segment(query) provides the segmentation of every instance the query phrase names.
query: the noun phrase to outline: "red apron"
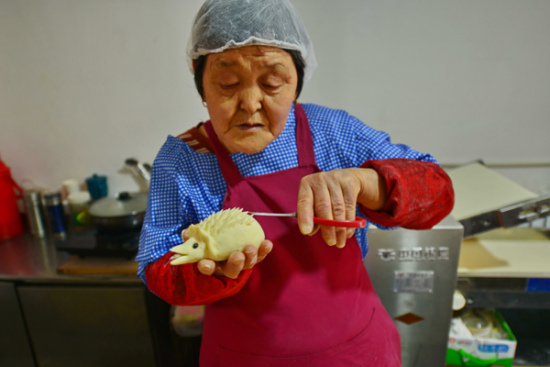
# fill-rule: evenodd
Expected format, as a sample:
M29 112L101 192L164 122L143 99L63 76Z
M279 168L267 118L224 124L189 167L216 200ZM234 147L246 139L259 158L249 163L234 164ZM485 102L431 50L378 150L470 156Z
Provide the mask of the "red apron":
M200 361L203 367L293 366L336 367L340 366L399 367L401 363L399 333L383 307L373 288L365 268L357 241L353 236L342 249L326 245L319 232L313 236L301 235L295 218L256 217L268 239L274 243L273 250L264 261L255 266L247 283L239 293L211 304L206 309ZM206 123L205 127L220 164L220 168L228 186L223 208L239 207L252 212L295 212L300 181L302 177L320 171L316 165L311 134L306 114L301 106L296 103L296 135L299 166L294 168L259 176L243 177L214 132L210 122Z

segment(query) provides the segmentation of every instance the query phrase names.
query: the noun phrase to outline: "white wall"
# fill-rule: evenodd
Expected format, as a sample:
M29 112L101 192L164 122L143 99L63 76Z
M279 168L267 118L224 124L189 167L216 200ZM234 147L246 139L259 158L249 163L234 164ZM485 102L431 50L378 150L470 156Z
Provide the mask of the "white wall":
M500 169L503 173L536 191L550 192L550 164L550 125L550 2L531 0L398 0L294 0L314 43L319 66L300 98L302 102L313 102L347 110L372 126L390 133L394 140L434 154L443 164L458 164L480 159L490 164L533 163L543 165L538 168ZM138 189L129 175L120 172L125 158L134 157L150 163L167 135L181 133L207 116L194 87L186 62L185 49L192 19L202 0L0 0L0 155L19 183L57 189L67 177L82 180L94 173L108 175L111 192Z

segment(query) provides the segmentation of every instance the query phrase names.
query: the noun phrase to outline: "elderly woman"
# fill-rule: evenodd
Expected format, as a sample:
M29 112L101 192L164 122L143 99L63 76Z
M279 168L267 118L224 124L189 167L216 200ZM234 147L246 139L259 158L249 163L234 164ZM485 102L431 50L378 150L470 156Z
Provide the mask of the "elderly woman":
M382 227L430 228L449 213L453 204L453 191L449 178L429 154L420 153L406 146L392 144L387 134L374 130L345 112L311 104L300 105L295 101L316 64L312 45L298 14L288 1L207 0L197 15L189 45L189 54L197 88L211 119L177 137L169 136L153 164L149 203L140 241L139 274L152 292L174 305L207 304L201 349L201 366L375 366L392 367L401 365L399 334L373 289L362 261L368 250L366 228L357 230L313 224L313 216L327 219L350 220L359 214ZM197 263L172 266L170 248L181 243L187 227L222 209L235 207L252 212L297 213L298 218L256 217L267 237L259 248L248 246L218 264L206 258Z

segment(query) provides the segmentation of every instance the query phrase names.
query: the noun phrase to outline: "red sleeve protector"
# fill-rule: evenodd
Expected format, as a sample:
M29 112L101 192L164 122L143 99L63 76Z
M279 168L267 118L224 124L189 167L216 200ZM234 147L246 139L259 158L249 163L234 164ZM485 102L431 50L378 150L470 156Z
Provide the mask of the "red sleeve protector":
M170 265L170 258L175 254L170 252L147 266L145 272L148 288L154 293L168 303L174 305L198 305L209 304L221 299L234 295L241 290L250 276L252 269L243 270L236 279L232 279L221 276L208 276L199 272L196 263L185 264L176 266Z
M382 211L374 211L360 206L361 211L373 222L387 227L401 227L411 229L429 229L438 223L451 212L454 204L454 193L451 179L440 166L434 163L409 159L387 159L383 160L373 160L365 162L361 167L374 169L385 179L387 199Z

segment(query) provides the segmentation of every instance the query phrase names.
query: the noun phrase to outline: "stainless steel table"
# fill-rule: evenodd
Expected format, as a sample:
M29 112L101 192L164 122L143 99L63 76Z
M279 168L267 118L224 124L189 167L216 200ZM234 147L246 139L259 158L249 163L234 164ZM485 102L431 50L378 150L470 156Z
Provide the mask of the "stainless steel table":
M155 351L147 308L147 290L136 275L97 275L89 274L75 275L58 273L57 268L69 259L71 255L56 250L54 243L49 239L36 239L26 234L0 243L0 326L0 365L21 367L32 366L119 366L123 365L142 366L155 366Z

